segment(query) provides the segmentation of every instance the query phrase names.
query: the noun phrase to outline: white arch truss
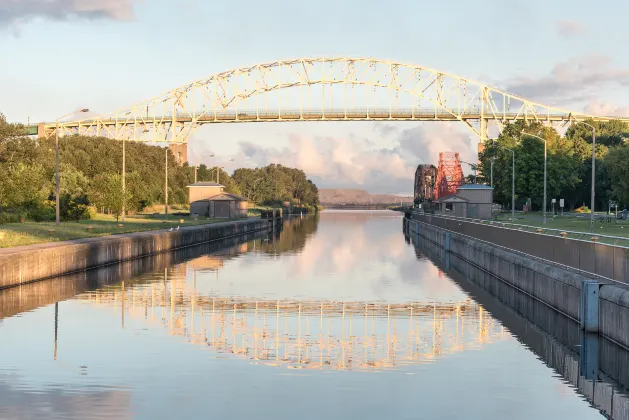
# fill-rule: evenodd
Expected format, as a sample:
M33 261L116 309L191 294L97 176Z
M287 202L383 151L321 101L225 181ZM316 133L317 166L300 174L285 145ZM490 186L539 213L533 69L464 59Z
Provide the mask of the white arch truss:
M186 142L198 127L204 124L250 122L318 121L460 121L482 140L487 138L487 127L492 122L500 127L508 121L527 120L553 123L587 119L608 120L612 117L597 117L545 105L460 76L425 67L372 58L337 57L333 58L303 58L265 63L226 71L182 86L151 99L106 115L61 123L60 135L76 134L102 136L133 141L166 142ZM44 124L44 137L54 134L55 124Z

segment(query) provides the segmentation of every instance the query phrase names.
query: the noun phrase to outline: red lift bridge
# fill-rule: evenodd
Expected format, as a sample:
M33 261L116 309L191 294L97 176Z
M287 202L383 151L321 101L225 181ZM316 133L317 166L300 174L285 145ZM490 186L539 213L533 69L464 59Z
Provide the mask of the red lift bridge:
M437 200L444 197L456 194L456 188L464 184L464 177L459 157L459 153L451 152L441 152L439 155L439 161L436 180L434 190L434 199Z

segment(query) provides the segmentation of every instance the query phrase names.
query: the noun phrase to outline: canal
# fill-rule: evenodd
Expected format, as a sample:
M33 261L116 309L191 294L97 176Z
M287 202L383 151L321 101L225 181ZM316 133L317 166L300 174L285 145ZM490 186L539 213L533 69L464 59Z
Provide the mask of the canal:
M622 382L628 365L625 351L599 344L604 355L596 366L609 372L590 381L579 376L579 330L540 307L527 320L467 281L462 261L452 261L428 244L417 243L404 236L401 215L387 211L328 211L317 217L298 217L286 220L280 232L196 247L79 274L0 291L0 418L121 419L217 418L300 419L342 418L407 419L461 418L503 419L560 418L626 418L629 412Z

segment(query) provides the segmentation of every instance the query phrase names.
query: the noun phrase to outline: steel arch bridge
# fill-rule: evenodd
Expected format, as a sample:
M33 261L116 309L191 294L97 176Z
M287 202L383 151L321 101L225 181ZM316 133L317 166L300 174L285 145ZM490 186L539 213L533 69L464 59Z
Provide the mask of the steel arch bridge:
M597 120L608 120L613 117L600 117L577 113L535 102L460 76L425 67L372 58L335 57L331 58L303 58L265 63L226 71L189 83L146 101L105 115L60 123L59 135L73 135L102 136L133 141L185 143L200 125L218 123L309 121L461 121L482 141L487 138L488 124L495 123L500 129L507 122L522 120L538 121L544 123L563 123L591 118ZM38 125L37 133L41 138L54 135L56 127L53 122Z

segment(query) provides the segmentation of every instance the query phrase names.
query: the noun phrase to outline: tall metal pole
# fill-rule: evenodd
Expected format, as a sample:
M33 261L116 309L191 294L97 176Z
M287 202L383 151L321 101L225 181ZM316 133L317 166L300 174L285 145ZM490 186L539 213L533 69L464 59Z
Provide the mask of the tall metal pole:
M55 175L56 185L55 189L56 207L56 225L60 225L60 188L59 165L59 119L56 120L55 139L55 150L56 154Z
M548 197L546 194L547 177L548 171L547 165L548 163L548 157L547 150L546 141L544 141L544 224L546 224L546 197Z
M166 147L165 152L165 219L167 219L168 215L168 150L169 152L168 147Z
M126 204L126 141L123 136L122 144L123 142L122 155L122 192L123 196L122 203L122 209L121 220L123 224L125 222Z
M592 164L591 187L591 209L590 228L590 232L594 232L594 221L595 199L595 166L596 168L595 157L596 135L595 129L593 126L589 126L592 128Z
M512 155L512 222L515 222L515 151L511 149Z
M547 221L547 140L539 136L524 132L521 133L540 140L544 142L544 183L543 190L544 188L543 197L543 224L546 225Z
M195 164L194 169L194 183L197 183L197 167Z
M217 172L216 177L216 181L218 185L219 182L219 168L217 165L216 170Z
M490 168L490 185L493 189L493 173L494 159L492 156Z

